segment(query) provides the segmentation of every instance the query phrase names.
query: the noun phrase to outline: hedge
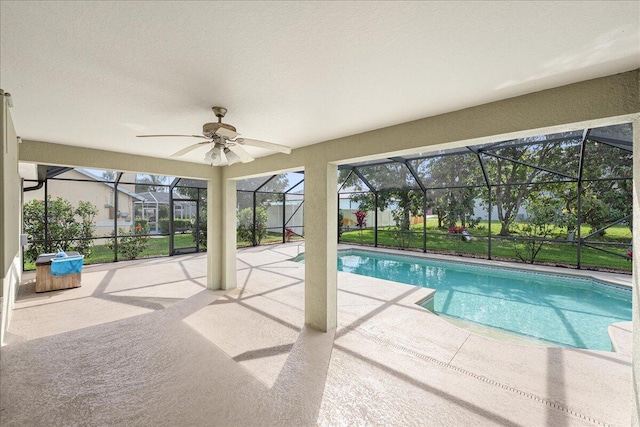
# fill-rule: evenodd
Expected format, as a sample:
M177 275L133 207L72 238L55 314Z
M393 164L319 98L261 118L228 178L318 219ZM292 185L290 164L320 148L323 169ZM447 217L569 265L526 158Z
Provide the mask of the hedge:
M180 232L190 230L192 227L192 221L188 219L174 219L174 232ZM159 227L162 234L169 234L169 219L160 219L158 222Z

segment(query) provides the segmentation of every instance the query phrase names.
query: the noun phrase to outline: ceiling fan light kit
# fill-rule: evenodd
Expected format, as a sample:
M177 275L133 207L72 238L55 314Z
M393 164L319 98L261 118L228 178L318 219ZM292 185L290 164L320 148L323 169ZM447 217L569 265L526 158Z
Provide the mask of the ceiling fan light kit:
M226 157L228 166L229 165L233 165L234 164L242 161L241 157L236 154L228 148L224 148L223 152Z
M209 163L213 166L219 166L223 161L223 154L218 144L214 144L214 147L205 154L204 160Z
M212 107L213 112L218 119L217 123L213 122L205 123L202 128L202 135L138 135L138 137L191 137L205 139L207 141L197 142L174 153L169 157L179 157L188 153L204 145L211 144L212 148L205 154L204 160L214 166L220 166L226 161L227 166L239 162L246 163L255 160L241 145L252 146L287 154L292 150L288 147L264 141L242 138L238 138L237 129L233 126L222 122L222 118L226 115L227 109L223 107Z

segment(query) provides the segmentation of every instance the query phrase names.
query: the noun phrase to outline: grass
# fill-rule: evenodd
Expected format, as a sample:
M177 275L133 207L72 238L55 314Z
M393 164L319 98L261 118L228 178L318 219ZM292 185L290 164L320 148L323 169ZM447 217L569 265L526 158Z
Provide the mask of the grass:
M157 256L169 256L169 236L159 236L150 238L145 249L138 258L152 257ZM91 255L85 258L85 264L91 264L113 262L114 258L114 251L103 245L97 245L93 247ZM195 247L195 240L189 232L185 234L175 234L174 244L176 249L182 248ZM266 237L262 240L261 244L277 243L282 242L282 234L268 232ZM25 259L24 268L25 271L35 270L35 261L31 260ZM238 241L236 246L240 247L251 246L250 242L242 241ZM291 241L302 240L302 237L296 235L292 237Z
M445 230L437 229L437 220L430 218L427 222L427 251L484 256L488 253L487 221L481 222L476 228L468 230L474 239L468 242L464 241L458 236L449 235ZM583 246L581 253L581 263L583 267L615 269L625 271L631 271L632 263L625 259ZM546 243L536 259L536 263L542 262L573 266L577 263L577 246L571 243ZM514 250L515 241L496 238L492 238L492 258L518 260ZM139 258L169 255L169 236L151 237L146 248ZM343 232L341 242L374 245L373 229L364 230L352 230ZM629 243L631 239L631 232L627 226L614 226L607 230L604 238L598 237L598 241ZM91 256L85 258L85 264L112 262L114 258L113 250L103 246L94 246ZM398 247L398 239L391 227L379 228L378 239L378 246ZM408 247L421 250L423 242L423 225L419 224L412 227L413 232L408 240ZM174 243L176 248L195 247L195 242L192 234L176 234ZM282 243L282 234L269 232L260 244ZM627 251L626 247L603 247L611 251L625 255ZM24 270L35 270L34 261L25 260ZM498 222L492 222L492 236L496 236L500 228ZM588 235L590 231L588 226L582 226L582 236ZM561 230L557 238L566 240L566 230ZM250 242L238 241L237 247L250 246ZM296 235L290 240L301 240L302 238Z
M265 244L280 243L282 242L283 237L282 233L267 232L267 235L261 240L260 244L263 245ZM246 247L251 246L251 241L239 240L237 242L237 247ZM303 240L303 237L295 235L289 241L294 241Z
M160 236L158 237L151 237L148 242L146 248L139 257L140 258L156 256L169 255L169 236ZM85 264L92 264L109 262L113 262L114 258L114 251L103 245L95 245L90 256L85 256ZM176 234L174 241L175 248L195 247L195 241L192 235L190 234ZM25 271L35 270L35 261L31 260L25 259L24 268Z
M632 233L628 226L622 225L616 225L605 230L605 235L596 237L598 241L628 243L632 240ZM479 222L476 227L468 229L469 233L473 235L484 236L488 235L489 222L485 220ZM437 219L433 218L427 218L427 231L442 232L447 232L437 227ZM556 232L553 238L567 239L567 228L558 227ZM498 235L501 227L499 221L492 221L491 232L492 237ZM582 238L592 233L589 225L582 225L580 230ZM412 230L421 232L423 229L423 223L412 225ZM517 232L519 228L518 224L515 224L510 227L513 232ZM394 227L382 227L378 229L390 229Z
M459 235L449 235L446 230L438 230L436 220L427 220L426 245L427 251L441 252L464 255L465 254L486 257L488 250L487 222L480 223L478 228L468 230L472 236L472 241L463 241ZM632 263L626 259L583 246L581 250L581 263L583 267L612 269L626 271L631 271ZM545 243L535 262L540 263L551 263L560 265L575 266L577 262L577 245L570 243ZM493 258L520 261L515 252L515 246L523 244L514 241L492 237L491 246ZM372 229L344 231L340 242L374 245L374 234ZM598 241L613 242L628 244L631 239L631 232L627 226L616 226L607 230L604 238L598 236ZM399 247L399 241L397 235L390 227L378 230L378 246ZM406 247L421 250L423 246L423 228L420 224L412 227L412 233L404 239ZM626 256L627 247L601 247ZM499 224L495 223L492 226L492 236L496 236L499 231ZM555 237L566 241L566 229ZM588 227L583 227L583 236L589 233Z

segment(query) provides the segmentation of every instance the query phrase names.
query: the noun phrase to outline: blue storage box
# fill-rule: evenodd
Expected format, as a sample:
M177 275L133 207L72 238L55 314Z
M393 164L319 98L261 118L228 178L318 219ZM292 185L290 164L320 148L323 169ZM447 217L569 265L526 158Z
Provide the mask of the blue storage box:
M80 273L82 269L84 261L84 255L74 255L70 256L56 258L51 259L51 267L50 272L52 276L60 276L69 274Z

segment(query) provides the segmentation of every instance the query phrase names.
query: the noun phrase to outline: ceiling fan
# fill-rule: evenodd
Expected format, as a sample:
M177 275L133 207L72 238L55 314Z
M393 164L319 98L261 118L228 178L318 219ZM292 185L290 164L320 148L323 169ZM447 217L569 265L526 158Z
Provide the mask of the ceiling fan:
M218 119L218 123L204 123L202 135L139 135L136 137L188 137L205 139L206 141L199 142L186 147L170 155L170 157L179 157L207 144L211 144L211 148L205 155L204 160L214 166L219 166L226 160L227 164L231 165L239 161L245 163L255 160L241 145L258 147L287 154L291 152L291 148L284 146L259 140L243 138L239 138L235 127L226 123L222 123L222 119L228 111L225 107L212 107L213 112Z

